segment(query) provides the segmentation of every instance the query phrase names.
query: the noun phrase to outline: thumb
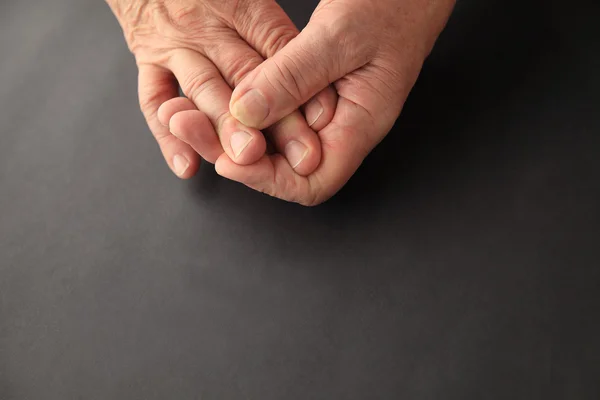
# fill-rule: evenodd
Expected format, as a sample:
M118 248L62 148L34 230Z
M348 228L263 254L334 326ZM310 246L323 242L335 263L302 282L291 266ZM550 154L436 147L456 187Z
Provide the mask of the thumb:
M330 84L366 63L368 54L360 54L356 49L351 49L347 40L339 40L345 34L339 29L332 29L319 22L311 22L297 37L292 40L281 50L263 63L243 79L234 91L230 103L231 114L245 125L259 129L265 129L297 109Z

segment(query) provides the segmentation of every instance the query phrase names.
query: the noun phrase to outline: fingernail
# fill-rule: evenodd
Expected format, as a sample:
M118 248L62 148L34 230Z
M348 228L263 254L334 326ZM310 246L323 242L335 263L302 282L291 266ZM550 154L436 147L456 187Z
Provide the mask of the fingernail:
M265 98L260 91L253 89L245 94L232 105L231 110L233 116L245 125L256 128L260 128L263 122L269 114L269 108Z
M186 157L183 156L178 154L174 156L173 161L173 165L175 173L179 176L181 176L186 172L189 167L189 162Z
M318 100L311 100L307 105L305 109L305 113L307 121L311 128L320 118L324 111L323 107Z
M236 158L240 155L252 140L252 136L245 132L242 131L233 133L230 139L230 144Z
M292 168L296 168L305 158L308 153L308 148L303 144L297 141L291 141L286 145L285 150L285 154L286 158L292 167Z

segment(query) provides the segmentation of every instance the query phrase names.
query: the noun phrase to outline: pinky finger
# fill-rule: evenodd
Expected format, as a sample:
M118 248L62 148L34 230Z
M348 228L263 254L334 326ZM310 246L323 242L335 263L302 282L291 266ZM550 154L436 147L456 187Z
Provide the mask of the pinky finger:
M200 156L188 145L171 134L168 127L164 126L158 119L158 109L166 101L178 96L178 85L172 74L167 70L151 65L139 65L138 88L140 107L148 126L156 140L167 163L173 172L182 179L188 179L195 175L200 165Z

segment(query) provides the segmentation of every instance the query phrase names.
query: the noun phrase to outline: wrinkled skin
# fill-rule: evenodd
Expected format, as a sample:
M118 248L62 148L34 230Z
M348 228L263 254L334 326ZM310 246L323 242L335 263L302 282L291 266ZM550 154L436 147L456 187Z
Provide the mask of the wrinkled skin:
M246 75L260 65L266 57L272 56L299 33L295 26L274 0L106 0L122 26L129 47L136 59L139 70L139 90L140 106L168 164L179 177L188 178L194 175L200 163L200 156L214 163L223 152L234 162L241 165L254 163L265 154L266 142L262 133L235 120L228 111L232 90ZM277 152L290 154L297 173L304 175L313 172L320 162L321 146L316 134L297 108L265 131ZM335 91L329 87L318 96L320 102L328 108L313 127L318 130L329 122L334 112L336 99ZM187 98L178 98L179 85ZM298 162L298 154L304 157Z
M368 154L386 135L401 112L404 103L417 78L424 61L446 23L454 4L454 0L322 0L305 29L286 45L263 55L268 59L258 67L249 69L241 80L230 82L235 89L231 96L229 107L232 116L249 128L264 129L274 123L288 133L296 130L287 121L297 108L308 101L305 111L308 122L319 116L318 121L311 126L317 131L320 144L320 164L300 172L297 165L285 158L285 151L278 145L276 154L265 154L256 162L243 163L233 158L227 150L216 159L216 169L219 174L276 197L306 205L319 204L334 195L350 178ZM162 122L179 123L182 130L178 135L194 148L217 153L218 149L194 134L190 121L199 120L207 114L207 108L184 99L166 101L161 110ZM332 111L331 100L336 101L326 89L332 82L339 97Z

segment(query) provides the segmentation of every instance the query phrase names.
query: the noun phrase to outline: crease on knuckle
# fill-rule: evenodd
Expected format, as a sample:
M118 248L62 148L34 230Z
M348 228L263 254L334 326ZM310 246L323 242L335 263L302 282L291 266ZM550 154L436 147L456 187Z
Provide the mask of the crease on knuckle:
M160 130L156 131L155 130L151 130L152 133L156 141L161 148L164 145L167 140L172 137L169 131L161 132Z
M254 58L239 58L230 64L226 67L231 71L231 82L227 82L235 87L251 72L259 65L262 60L258 60Z
M234 19L236 23L238 31L245 32L244 36L248 38L253 42L258 44L257 50L265 57L270 57L276 53L298 34L298 30L285 14L281 13L278 7L266 7L258 6L258 11L249 6L253 1L244 1L245 5L239 8L239 12Z
M352 60L353 64L360 66L366 64L374 55L379 45L378 41L372 35L367 28L361 26L361 22L355 20L356 16L349 16L347 17L339 17L329 24L322 24L318 27L320 38L328 43L330 48L336 48L336 57L332 60L332 65L336 67L336 74L344 69L345 65L339 65L345 60ZM321 56L329 56L325 54Z
M157 117L158 110L160 106L164 100L164 96L163 91L150 87L146 86L147 87L140 87L138 97L140 109L145 118L149 121Z
M218 136L221 137L221 132L223 132L225 124L230 120L233 118L227 109L215 118L214 119L214 124L215 130Z
M153 118L157 115L158 109L157 105L160 100L158 93L153 94L147 93L149 94L142 94L139 99L140 109L143 115L149 120Z
M296 37L298 33L295 31L290 29L289 25L282 22L281 24L271 28L262 42L265 43L265 52L267 57L271 57L287 45L290 41Z
M298 103L303 100L302 95L301 87L296 74L290 69L289 64L274 62L273 67L270 71L271 75L263 69L264 76L274 89L283 91L291 98ZM290 58L286 58L290 60L292 65L296 65Z
M178 31L182 33L191 33L202 27L198 22L202 18L199 18L199 10L197 5L192 2L192 5L179 4L174 2L175 4L168 6L164 4L160 4L161 14L168 21L169 25L173 27Z
M220 78L212 68L203 68L201 69L195 69L188 72L180 83L185 95L193 100L201 95L201 94L211 90L215 86Z

